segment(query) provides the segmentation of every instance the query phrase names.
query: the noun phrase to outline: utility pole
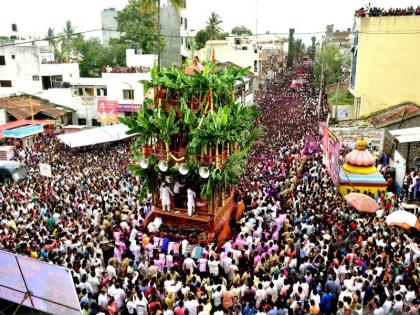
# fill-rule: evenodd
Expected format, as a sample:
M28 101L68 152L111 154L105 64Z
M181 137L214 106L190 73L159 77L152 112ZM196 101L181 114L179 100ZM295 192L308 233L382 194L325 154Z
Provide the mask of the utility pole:
M339 76L337 80L336 95L335 110L335 119L338 120L338 102L339 88L339 84L340 78Z
M318 114L318 118L320 117L320 113L322 98L323 92L324 76L325 58L325 54L323 54L324 45L323 44L323 39L321 39L321 47L320 52L322 55L321 73L320 88L318 102L318 106L317 110Z

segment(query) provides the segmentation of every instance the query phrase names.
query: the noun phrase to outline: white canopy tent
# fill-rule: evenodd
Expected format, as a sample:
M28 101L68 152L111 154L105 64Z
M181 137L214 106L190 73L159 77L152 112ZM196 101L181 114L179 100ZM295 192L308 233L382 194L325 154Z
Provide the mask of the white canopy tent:
M134 135L127 135L128 127L123 124L115 124L117 125L112 125L89 129L84 130L77 132L67 134L57 135L58 139L69 147L73 148L92 145L103 143L112 142L122 140Z

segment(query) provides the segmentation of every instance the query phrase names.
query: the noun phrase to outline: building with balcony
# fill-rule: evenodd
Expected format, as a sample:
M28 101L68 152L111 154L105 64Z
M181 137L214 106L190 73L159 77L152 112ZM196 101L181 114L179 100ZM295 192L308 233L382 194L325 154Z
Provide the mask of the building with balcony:
M36 94L48 89L52 88L65 86L69 87L71 81L79 77L79 67L77 63L58 63L54 62L53 48L46 42L34 42L37 44L20 43L20 41L10 41L8 46L0 47L0 97L23 92L30 94Z
M353 54L352 60L350 85L349 90L355 97L354 106L355 117L366 116L371 113L399 104L409 102L420 104L420 60L419 56L420 46L420 16L414 15L410 16L404 16L356 17L354 27L354 41L352 50Z
M39 46L28 44L22 45L13 41L15 45L0 47L0 97L6 97L26 94L41 98L53 103L73 109L75 114L64 122L71 124L77 124L91 126L101 125L98 120L97 109L97 102L100 97L109 100L118 102L119 115L123 117L137 111L142 105L144 97L143 86L138 81L150 79L150 70L156 61L156 55L142 55L131 49L126 51L126 67L111 68L103 67L101 78L81 78L79 74L79 65L75 63L56 63L53 58L52 47L47 45Z
M286 40L276 35L267 34L265 35L256 37L251 35L237 36L231 36L223 40L212 40L207 42L205 47L198 52L199 60L205 60L209 57L209 52L214 49L216 61L223 63L231 63L243 68L250 67L255 76L264 78L268 70L271 69L280 64L284 61L284 44Z

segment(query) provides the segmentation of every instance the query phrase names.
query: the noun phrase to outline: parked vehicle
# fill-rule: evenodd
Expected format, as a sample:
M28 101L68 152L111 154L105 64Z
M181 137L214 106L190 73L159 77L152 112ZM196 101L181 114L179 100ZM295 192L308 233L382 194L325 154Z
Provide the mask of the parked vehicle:
M19 162L15 161L0 161L0 182L3 183L19 182L21 180L26 178L28 173L28 171L27 167L23 164Z

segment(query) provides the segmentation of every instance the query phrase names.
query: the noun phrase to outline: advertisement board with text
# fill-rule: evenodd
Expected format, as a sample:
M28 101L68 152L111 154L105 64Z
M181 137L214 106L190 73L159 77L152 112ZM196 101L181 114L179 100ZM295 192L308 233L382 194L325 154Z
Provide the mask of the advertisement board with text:
M323 151L324 163L332 181L336 187L338 185L338 181L340 168L339 157L340 159L340 142L338 138L332 133L328 126L324 125L323 128Z
M1 251L0 252L0 298L30 307L51 314L57 314L80 315L81 311L79 302L70 271L62 267L40 261L23 256Z

